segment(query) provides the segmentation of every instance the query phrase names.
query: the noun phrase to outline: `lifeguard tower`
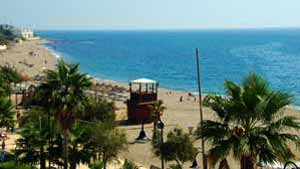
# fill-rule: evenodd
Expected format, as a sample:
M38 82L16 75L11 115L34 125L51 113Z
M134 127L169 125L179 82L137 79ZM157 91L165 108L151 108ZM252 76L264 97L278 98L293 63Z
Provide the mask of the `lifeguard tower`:
M154 119L152 119L151 110L151 105L154 105L157 101L157 94L159 82L150 79L142 78L140 79L132 80L129 84L130 98L127 102L128 120L136 122L150 122Z

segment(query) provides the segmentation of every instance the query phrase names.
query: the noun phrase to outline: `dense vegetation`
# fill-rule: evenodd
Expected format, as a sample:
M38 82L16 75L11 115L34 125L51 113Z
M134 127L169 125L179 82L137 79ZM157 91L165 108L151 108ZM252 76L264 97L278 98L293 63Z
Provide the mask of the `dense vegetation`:
M16 142L16 148L13 152L15 156L7 162L0 163L0 167L9 168L13 165L20 168L27 168L34 165L44 169L48 166L60 166L66 169L75 169L80 164L86 164L95 169L100 168L105 168L109 162L117 157L120 152L127 149L127 141L126 134L117 127L114 102L109 101L101 97L89 96L87 91L91 89L92 83L90 78L86 74L79 72L79 64L69 64L60 59L55 70L49 70L45 72L45 79L35 89L33 96L27 101L21 117L18 121L20 138ZM241 85L229 81L225 81L227 96L209 95L204 99L204 104L213 110L216 114L217 120L206 120L200 125L195 133L196 139L204 139L211 145L207 155L211 166L219 164L221 168L229 168L227 161L229 155L240 161L241 169L253 169L257 161L271 163L275 161L286 161L295 157L288 143L300 144L299 136L288 132L299 130L300 126L294 117L284 115L283 108L291 103L292 97L287 93L271 89L266 81L256 74L250 74ZM152 108L152 114L154 121L152 145L154 154L161 159L173 163L170 168L183 168L184 163L194 160L198 153L194 145L195 138L178 127L168 132L165 142L162 134L163 130L160 114L166 109L162 101L158 101ZM11 86L22 81L22 77L14 68L3 65L0 69L0 127L13 128L16 123L15 115L16 110L10 96L13 92ZM126 162L124 167L129 169L136 167L130 162Z
M162 136L158 135L154 138L152 146L153 146L153 151L156 156L159 157L165 161L174 162L176 163L170 165L171 168L175 168L182 169L185 162L189 161L193 161L198 153L196 148L194 147L192 137L188 134L183 132L183 130L179 128L174 128L174 129L170 131L167 135L167 140L162 143L161 141L161 137Z
M3 44L8 44L10 40L11 41L14 40L16 36L14 35L12 30L10 29L6 29L5 26L7 25L0 25L0 45Z
M79 163L90 164L96 161L102 161L105 169L108 162L116 157L120 151L126 149L127 145L127 141L125 133L116 127L114 109L114 103L101 98L90 97L85 93L92 85L91 80L87 75L80 72L78 64L70 64L66 63L62 60L60 60L55 71L50 70L46 72L46 80L36 87L34 94L27 103L27 108L19 121L21 138L17 139L15 153L17 164L39 165L39 168L45 169L47 165L55 165L62 166L67 169L75 169ZM20 82L21 77L17 76L17 72L12 69L2 67L0 74L1 85L0 87L2 96L0 102L0 123L1 127L12 127L15 123L15 108L9 98L11 91L10 87L12 83Z
M225 80L225 86L227 93L226 97L215 95L210 95L205 98L205 105L211 108L217 114L218 120L205 120L201 129L201 124L196 134L198 137L204 139L210 143L212 147L209 151L208 156L213 167L218 162L220 162L220 168L227 168L227 157L230 155L239 160L241 169L254 169L257 161L259 160L266 163L272 163L276 161L284 162L295 157L288 143L295 143L297 147L300 142L299 136L290 132L300 130L300 124L295 117L284 115L283 108L291 103L292 97L287 93L271 89L267 81L256 74L251 73L243 82L241 85Z
M0 66L0 126L1 128L5 127L8 129L14 127L15 121L15 107L12 102L10 98L10 95L12 91L11 86L12 84L17 83L21 81L21 76L13 67L7 66Z

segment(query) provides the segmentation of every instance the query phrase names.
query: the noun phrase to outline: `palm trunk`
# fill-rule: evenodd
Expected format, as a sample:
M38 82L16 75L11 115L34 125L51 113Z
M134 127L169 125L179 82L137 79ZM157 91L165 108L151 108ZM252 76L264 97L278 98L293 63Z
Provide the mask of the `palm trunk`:
M66 131L64 131L64 142L63 146L64 152L64 169L68 169L68 132Z
M71 153L76 151L76 145L72 145L72 152L70 152L70 157L69 161L70 165L70 169L76 169L76 157L74 157L73 153Z
M40 169L46 169L46 161L44 152L44 148L42 145L40 148Z
M255 159L253 156L244 156L240 158L242 159L241 160L240 163L241 169L254 169Z
M153 133L156 133L157 129L157 120L154 120L153 125Z
M107 161L108 161L103 154L103 161L102 159L103 163L103 169L106 169L107 165Z
M103 161L103 166L104 164L103 169L106 169L107 161Z

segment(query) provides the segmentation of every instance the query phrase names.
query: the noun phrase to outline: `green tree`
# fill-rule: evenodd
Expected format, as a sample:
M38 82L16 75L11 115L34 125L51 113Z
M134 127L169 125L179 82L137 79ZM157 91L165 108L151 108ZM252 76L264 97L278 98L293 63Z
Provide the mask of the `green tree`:
M152 148L154 148L154 153L158 156L163 156L163 158L167 161L175 161L178 167L182 168L185 162L194 160L195 157L197 153L197 149L194 146L189 134L183 132L183 130L179 128L176 128L174 129L168 133L166 142L162 143L164 144L159 146L158 145Z
M89 163L93 155L93 146L90 139L92 135L92 129L88 124L76 123L72 129L70 131L70 139L68 147L69 157L70 169L76 169L76 166L80 163Z
M92 169L103 169L104 167L104 166L103 162L99 161L95 162L89 165L89 168Z
M67 169L68 167L68 141L70 129L72 128L75 123L76 119L76 114L79 110L83 108L83 104L87 98L85 92L91 85L91 79L86 74L80 73L78 64L68 64L61 60L57 63L57 70L48 70L46 73L46 80L41 86L46 90L50 100L50 104L52 108L55 113L55 118L57 123L59 127L62 131L64 136L64 168Z
M166 110L166 108L163 104L163 101L162 100L158 100L158 102L157 102L149 108L151 108L151 114L153 121L153 136L155 137L157 134L157 123L160 119L160 117L164 110Z
M17 140L17 144L19 145L19 149L16 153L19 155L17 156L24 157L20 160L30 163L34 161L39 161L41 169L45 169L46 167L46 161L47 157L46 154L47 140L49 137L53 137L56 135L57 131L54 124L54 120L52 117L49 122L49 120L46 113L45 113L43 109L39 108L28 110L25 114L22 121L23 121L22 128L20 132L21 138Z
M0 66L0 72L2 77L9 83L20 83L22 81L22 77L20 73L13 67L8 65L4 65L6 66Z
M99 123L95 126L93 131L94 131L93 135L91 139L92 143L95 147L98 158L98 160L102 161L104 165L104 169L106 168L107 162L108 162L116 157L122 150L126 150L127 146L127 140L126 135L122 130L115 128L111 128L111 124Z
M1 129L3 127L10 128L14 126L15 120L15 108L11 101L11 100L6 97L0 96L0 125Z
M114 127L115 123L115 117L116 119L115 110L115 106L114 102L110 101L108 101L105 99L99 98L101 99L93 98L89 98L85 104L84 107L84 109L79 116L80 119L83 120L91 122L98 122L96 121L104 122L107 124L112 124Z
M10 96L12 90L11 85L13 83L18 83L22 81L21 75L17 72L15 68L10 66L0 66L0 96Z
M240 165L242 169L253 169L258 157L265 162L273 162L276 160L284 161L295 157L287 143L289 142L299 144L299 136L290 133L291 130L298 130L300 127L295 117L289 116L285 116L283 112L283 108L291 103L292 98L289 94L276 90L272 90L269 86L268 82L256 74L250 73L245 79L241 85L239 85L229 81L225 81L225 88L227 93L226 97L215 95L209 95L204 99L204 104L213 110L217 116L217 120L204 120L202 128L198 127L196 134L198 137L206 140L210 143L212 147L209 151L209 157L217 161L224 160L227 156L231 154L240 161Z

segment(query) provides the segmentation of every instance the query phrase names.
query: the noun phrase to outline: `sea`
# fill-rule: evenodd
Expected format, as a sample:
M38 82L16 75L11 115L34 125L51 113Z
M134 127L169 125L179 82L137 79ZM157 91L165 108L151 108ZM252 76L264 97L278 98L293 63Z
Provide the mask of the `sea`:
M52 41L45 45L58 56L72 63L80 63L81 70L95 77L113 80L119 82L127 83L131 80L139 78L150 78L158 81L161 87L182 91L197 92L198 90L197 81L196 48L200 50L200 74L202 85L202 92L206 93L225 94L224 84L224 80L229 80L239 83L251 72L255 72L261 75L268 80L273 88L291 93L295 97L294 101L294 105L300 105L300 29L235 29L231 30L227 29L221 30L112 30L90 31L38 31L37 35Z

